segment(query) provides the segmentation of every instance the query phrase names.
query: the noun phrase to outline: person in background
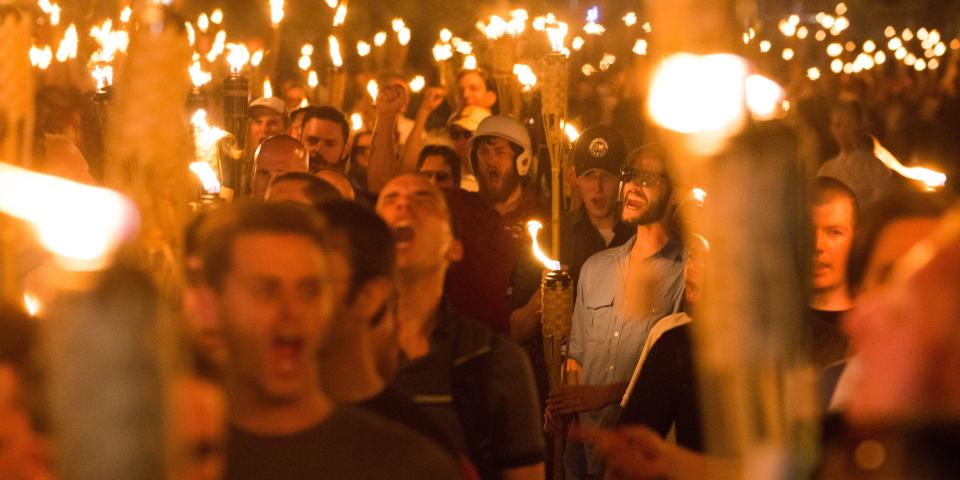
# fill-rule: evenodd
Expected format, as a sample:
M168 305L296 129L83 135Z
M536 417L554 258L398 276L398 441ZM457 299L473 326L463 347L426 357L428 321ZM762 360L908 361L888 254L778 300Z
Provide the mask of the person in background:
M420 174L429 179L433 184L442 189L453 188L459 188L461 177L460 160L455 150L445 145L428 145L421 150L417 164L417 169Z
M286 114L286 105L282 99L275 97L260 97L251 102L248 107L249 130L248 139L249 144L255 149L259 147L265 139L282 133L288 128Z
M312 206L319 206L328 202L343 198L340 192L336 187L314 175L302 172L288 172L276 177L271 181L265 197L266 202L280 202L289 201Z
M251 182L253 198L257 200L263 200L269 186L273 179L287 172L307 172L308 166L308 160L307 151L298 140L290 136L281 134L265 139L255 153L253 171Z
M350 166L348 174L355 183L365 188L368 183L368 172L370 157L369 157L372 139L372 132L366 131L361 131L354 134L350 150Z
M349 124L343 113L333 107L324 106L320 107L306 107L303 117L301 133L299 139L307 149L309 156L309 170L312 174L324 167L346 171L347 167L348 152L347 148L350 130Z

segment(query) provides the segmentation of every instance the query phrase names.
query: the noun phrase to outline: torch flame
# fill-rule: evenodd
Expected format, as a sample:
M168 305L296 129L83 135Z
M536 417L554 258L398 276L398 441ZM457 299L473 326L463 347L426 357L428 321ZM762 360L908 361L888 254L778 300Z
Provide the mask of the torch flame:
M523 87L524 92L530 91L537 83L537 76L532 70L530 66L523 64L514 64L513 71L514 75L516 75L519 82Z
M408 27L404 27L397 33L398 43L402 46L406 46L410 42L412 33Z
M188 42L190 46L194 46L196 42L196 33L191 23L186 21L184 24L188 38Z
M41 305L40 301L37 297L32 294L28 292L24 292L23 297L23 304L26 309L28 314L32 317L36 317L39 313L41 309Z
M569 28L565 22L557 21L552 15L548 15L543 26L550 42L552 51L560 53L568 52L564 45Z
M337 8L333 20L333 26L336 27L343 25L345 21L347 13L347 7L346 3L341 3Z
M337 7L338 1L336 0L325 0L326 5L331 9L335 9Z
M874 144L874 155L889 168L906 178L917 181L922 182L928 190L934 190L942 187L946 184L947 176L943 173L923 167L906 167L874 137L872 137Z
M409 81L409 85L412 92L418 93L424 89L425 85L425 79L422 75L418 75Z
M360 57L364 57L370 54L371 49L371 45L363 40L357 42L357 52Z
M561 126L565 134L568 138L571 143L576 141L579 137L580 133L576 127L572 124L562 121L561 122Z
M263 49L259 49L251 55L250 60L250 65L253 67L258 67L261 63L264 57L264 53Z
M284 0L269 0L269 6L270 10L271 22L274 28L276 28L284 18Z
M329 52L331 59L332 63L334 67L339 68L343 66L343 59L341 55L339 42L336 36L330 35L328 38L329 48Z
M232 43L225 46L225 48L228 52L226 59L227 62L230 66L231 73L236 74L240 72L245 65L251 61L251 57L249 51L245 45Z
M391 26L392 30L396 33L398 33L405 27L405 23L403 19L401 18L394 18L391 22Z
M452 32L448 29L447 28L443 28L439 33L439 37L441 41L442 42L446 43L450 42L453 36Z
M100 65L96 65L91 73L96 81L98 90L102 90L112 85L113 79L113 67L108 65L101 67Z
M356 132L362 130L364 126L364 123L362 115L358 113L353 113L350 117L352 131Z
M544 227L539 221L533 220L529 220L526 225L529 233L532 239L532 249L533 253L538 260L543 263L544 267L553 271L558 271L562 269L560 262L549 258L542 250L538 242L538 232Z
M313 70L312 70L308 73L308 77L307 82L309 87L312 88L316 88L319 84L319 80L317 72Z
M224 52L226 44L226 33L224 30L220 30L215 37L214 42L212 46L206 57L208 61L212 63Z
M29 55L32 65L37 67L43 70L47 69L52 61L53 53L49 46L45 46L43 49L33 46L30 50Z
M465 70L476 70L478 65L476 55L470 54L464 57L463 68Z
M374 40L374 45L378 47L380 47L384 45L386 41L387 37L387 33L383 31L382 31L375 33Z
M367 82L366 89L372 100L375 103L379 93L379 89L377 81L372 79Z
M201 33L205 33L208 31L210 22L209 23L209 18L206 13L201 13L198 18L197 23L197 27Z
M74 24L70 24L65 32L63 37L57 50L56 57L59 62L63 62L67 60L76 58L78 45L78 35L76 26Z
M433 48L433 53L434 59L438 62L449 60L453 55L453 50L451 45L446 43L442 44L438 43Z
M200 181L205 192L209 194L217 194L220 192L221 186L216 174L210 164L204 161L197 161L189 164L189 168L196 176Z
M708 195L706 191L699 187L694 187L692 190L693 197L698 204L702 206L704 203Z
M203 71L201 63L198 61L194 61L189 68L189 73L193 85L197 88L201 88L212 80L212 74L208 72Z
M224 16L223 12L220 8L216 8L210 15L210 21L214 24L219 25L223 22Z
M272 98L273 94L273 91L271 83L269 78L268 78L264 80L263 87L263 97L266 98Z
M132 8L129 6L125 6L121 12L119 17L120 21L124 23L128 23L130 20L132 16Z
M139 216L136 208L130 200L115 191L78 183L61 178L34 172L0 162L0 211L32 224L42 245L56 255L59 262L66 268L73 270L96 270L105 266L118 245L132 236L139 224Z

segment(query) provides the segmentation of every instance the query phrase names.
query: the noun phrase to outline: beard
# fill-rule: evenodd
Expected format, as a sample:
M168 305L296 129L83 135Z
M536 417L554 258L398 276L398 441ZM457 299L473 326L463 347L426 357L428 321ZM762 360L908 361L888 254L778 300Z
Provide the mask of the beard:
M491 204L501 203L507 200L510 196L520 184L520 176L511 168L506 175L499 179L497 189L490 185L487 172L479 172L478 179L481 195L485 201Z
M622 218L623 222L633 227L644 225L648 225L656 223L663 219L667 211L669 204L670 195L662 195L652 203L648 203L646 207L640 214L633 218Z

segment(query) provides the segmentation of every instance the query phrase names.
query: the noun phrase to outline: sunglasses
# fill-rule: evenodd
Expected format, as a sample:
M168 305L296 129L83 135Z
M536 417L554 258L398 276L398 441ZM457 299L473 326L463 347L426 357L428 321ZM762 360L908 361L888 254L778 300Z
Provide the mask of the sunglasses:
M426 170L419 173L423 176L430 179L434 179L438 182L445 182L449 181L453 177L449 173L441 171L430 171Z
M662 174L650 172L634 170L632 167L621 167L620 177L620 181L624 183L633 183L643 187L655 186L665 179Z

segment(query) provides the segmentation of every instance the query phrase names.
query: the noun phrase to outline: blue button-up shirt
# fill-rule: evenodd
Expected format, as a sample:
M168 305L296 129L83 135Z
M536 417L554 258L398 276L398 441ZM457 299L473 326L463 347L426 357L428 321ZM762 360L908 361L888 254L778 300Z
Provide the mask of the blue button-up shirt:
M589 385L604 385L629 381L649 332L657 320L678 310L683 294L683 245L678 236L672 236L658 252L642 261L629 276L634 281L643 281L647 289L639 289L631 295L638 298L627 299L627 280L630 251L636 240L635 236L624 245L602 251L590 257L582 268L573 317L568 349L568 354L583 366L583 383ZM616 422L620 407L615 404L599 410L581 413L580 422L610 426Z

